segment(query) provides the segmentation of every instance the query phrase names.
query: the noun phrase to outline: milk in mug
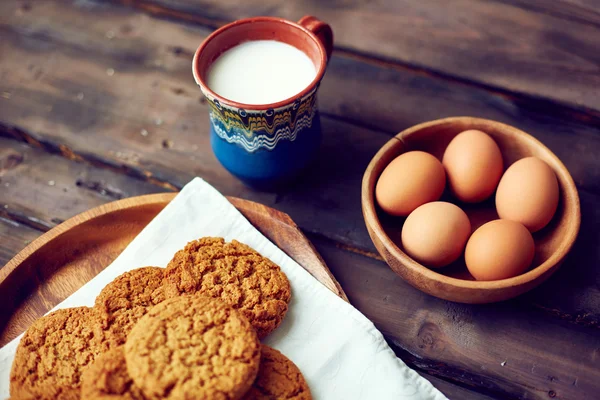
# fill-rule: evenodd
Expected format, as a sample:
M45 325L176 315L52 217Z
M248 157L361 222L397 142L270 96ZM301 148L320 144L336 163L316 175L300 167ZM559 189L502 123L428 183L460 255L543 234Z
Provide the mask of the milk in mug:
M290 98L304 90L315 79L317 72L313 62L304 52L289 44L273 40L257 40L244 42L226 51L217 58L208 71L207 80L207 86L217 94L227 99L241 103L258 105L274 103Z

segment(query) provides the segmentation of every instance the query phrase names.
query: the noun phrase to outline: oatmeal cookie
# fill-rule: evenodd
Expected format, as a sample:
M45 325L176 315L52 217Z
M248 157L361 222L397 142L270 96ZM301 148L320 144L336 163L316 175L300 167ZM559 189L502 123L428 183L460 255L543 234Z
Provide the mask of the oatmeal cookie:
M239 399L248 391L254 380L258 371L260 356L260 345L255 331L248 321L238 312L222 301L199 295L187 295L168 299L148 311L146 315L139 320L130 333L125 344L125 355L128 372L136 385L141 388L145 396L151 399L213 399L232 400Z
M221 238L206 237L188 243L185 248L177 252L167 266L163 284L166 298L185 294L198 293L223 300L238 310L247 318L257 331L259 338L263 338L279 326L285 315L291 295L291 289L288 279L278 266L248 246L237 241L227 243Z
M105 333L101 328L100 319L95 309L86 307L78 307L58 310L37 320L25 333L18 346L10 375L10 390L12 398L59 399L80 399L80 392L81 374L106 348Z
M164 269L157 267L145 267L128 271L116 278L104 288L96 298L95 307L102 317L103 327L109 331L109 336L114 340L116 345L124 344L128 333L139 319L152 307L164 300L162 282Z
M92 365L87 368L82 375L81 394L81 399L92 400L145 400L141 390L134 384L127 371L125 358L122 345L113 349L99 356Z
M302 374L296 365L290 360L278 351L263 344L261 350L261 358L258 375L253 385L242 400L311 400L312 398L309 388Z

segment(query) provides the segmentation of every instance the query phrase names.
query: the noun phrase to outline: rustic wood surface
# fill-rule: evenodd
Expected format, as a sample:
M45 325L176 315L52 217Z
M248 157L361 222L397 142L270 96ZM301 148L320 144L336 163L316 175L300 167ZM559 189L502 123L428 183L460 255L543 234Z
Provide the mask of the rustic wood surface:
M599 110L600 94L596 89L600 82L597 48L600 6L596 0L587 3L565 1L559 6L544 7L539 0L532 6L527 0L499 1L454 0L450 11L446 0L431 0L419 2L415 0L354 2L337 0L304 2L300 1L252 0L241 2L237 0L206 1L188 0L121 0L121 2L139 7L154 14L181 18L214 27L235 19L257 15L275 15L294 20L306 14L313 14L330 23L336 35L338 49L363 56L388 60L398 65L421 69L430 73L495 89L534 98L541 96L564 102L575 108Z
M33 322L85 284L111 263L164 207L175 197L176 193L161 193L150 195L131 197L102 205L77 215L35 240L12 259L0 271L0 291L5 299L0 305L0 346L4 345L24 331ZM260 231L297 262L332 292L347 301L346 295L313 246L288 215L258 203L230 196L229 201Z
M32 240L56 224L90 208L114 200L142 194L177 190L194 176L201 176L225 194L257 201L289 214L313 242L354 305L376 323L398 355L451 398L461 399L589 399L600 393L600 170L600 115L599 82L600 2L596 0L520 1L459 1L450 6L440 1L363 2L317 1L304 2L246 1L45 1L7 0L0 5L0 266ZM581 201L582 223L579 238L562 268L548 281L533 291L508 302L484 306L461 305L426 296L403 281L381 260L367 234L360 210L360 179L370 159L391 136L419 122L456 115L484 117L511 124L537 137L565 163L578 187ZM247 189L220 166L209 149L207 107L191 76L191 58L196 46L215 28L240 16L270 14L296 19L311 12L334 26L337 47L320 90L320 105L325 136L320 155L309 174L288 188L271 193Z

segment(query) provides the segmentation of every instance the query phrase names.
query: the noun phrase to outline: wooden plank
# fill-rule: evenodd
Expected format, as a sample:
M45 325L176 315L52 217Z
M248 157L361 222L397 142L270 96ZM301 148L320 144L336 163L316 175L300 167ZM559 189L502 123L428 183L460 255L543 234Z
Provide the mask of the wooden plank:
M237 182L221 171L207 150L193 149L198 132L190 132L189 126L197 124L204 113L198 97L187 95L187 89L193 86L189 74L188 47L193 49L192 41L198 41L199 30L154 20L108 6L99 9L91 3L78 3L78 7L89 7L89 15L85 9L76 14L69 8L51 8L47 3L36 5L20 18L38 18L32 26L30 20L23 20L1 34L19 32L17 40L24 50L20 53L8 45L0 50L11 50L11 60L2 59L3 94L0 113L9 108L17 117L8 112L1 117L29 132L12 132L18 137L27 139L65 157L123 172L168 187L185 182L185 178L202 169L224 193L242 190L249 196L263 197L281 209L290 208L301 220L304 228L332 238L352 237L350 242L368 249L370 242L357 240L364 234L356 192L364 164L387 137L376 130L357 128L355 124L342 123L337 119L347 118L348 110L329 112L323 100L326 92L333 98L335 86L322 93L321 103L330 116L326 121L326 150L315 171L328 170L328 174L318 173L316 182L307 182L276 194L255 193L244 188L238 189ZM380 100L384 108L380 110L359 101L356 93L346 102L340 103L356 113L364 111L391 123L411 124L413 120L442 111L432 108L451 102L453 107L507 115L514 119L530 119L541 133L556 124L572 131L565 141L556 143L559 147L568 146L568 140L581 140L578 144L584 148L594 141L594 129L587 130L578 123L567 124L551 117L547 118L508 98L505 103L483 91L461 89L461 85L451 86L444 94L444 101L428 103L435 93L434 89L447 83L431 86L431 79L389 67L389 79L382 81L397 92L388 102ZM511 375L480 376L479 368L487 365L461 364L473 349L463 342L458 349L445 354L446 361L439 364L435 351L412 347L413 352L426 360L413 356L412 364L466 383L490 388L491 393L514 393L506 385ZM594 287L594 258L586 259L585 254L595 254L598 229L591 220L587 225L595 230L588 233L580 252L586 280L578 280L580 267L575 263L573 275L565 272L555 284L561 296L550 293L551 300L560 303L565 297L571 308L581 311L581 315L567 314L567 318L577 322L583 317L586 324L591 326L587 309L578 307L580 293ZM528 300L520 299L502 309L500 321L505 323L513 309L526 309L528 314L516 313L515 320L505 326L491 325L499 331L508 330L484 346L479 338L474 351L478 355L494 345L500 348L513 340L519 344L518 349L538 348L536 334L530 340L522 321L544 321L542 327L552 327L557 318L531 310ZM431 299L408 287L396 277L385 275L395 296L403 299L393 307L403 308L405 291L410 294L405 311L378 316L379 324L392 333L396 332L397 320L409 321L415 310L427 309ZM594 154L583 151L579 156L581 165L592 166L590 170L578 170L573 173L578 182L590 191L594 191L595 164L588 158ZM579 333L572 337L576 350L566 364L568 368L560 366L563 349L551 365L563 371L572 367L569 360L579 357L587 362L595 354L592 346L585 355L581 348L587 343ZM484 328L495 318L496 308L468 308L456 318L477 316L476 328ZM385 65L372 68L373 79L363 86L347 81L362 96L370 94L373 101L379 96L381 87L371 88L377 77L388 73ZM594 327L583 328L560 322L560 331L550 330L545 346L555 346L554 340L567 329L595 333ZM532 392L550 395L536 385L538 377L525 375L522 381ZM354 273L353 259L342 257L336 262L341 273ZM432 309L433 318L445 321L444 307L453 310L456 306L443 302ZM584 192L584 216L598 204L596 196ZM121 36L121 26L128 36L115 44L105 34L113 28ZM356 285L365 284L369 288L361 297L375 296L379 291L378 287L359 281ZM468 330L465 337L458 337L455 331L461 329L458 323L447 329L454 329L454 340L467 340L473 332ZM165 113L169 114L168 122L157 126L154 119ZM370 271L379 263L370 260L369 265L360 267ZM35 215L51 214L51 210L33 210ZM323 213L314 215L316 207L327 207ZM151 91L153 81L148 76L155 77L159 84ZM92 19L91 12L110 16L109 21L96 14ZM157 132L162 135L147 142L142 139L152 137ZM75 23L73 27L63 22L62 17ZM370 313L376 313L377 303L370 306ZM105 72L110 68L116 69L111 77ZM373 122L366 119L360 123L369 126ZM54 112L43 111L44 107L53 107ZM558 316L564 318L561 302ZM405 90L411 94L404 104ZM424 97L417 96L422 91L431 95ZM22 200L16 195L11 205ZM146 128L154 123L158 131ZM141 134L143 128L148 130L147 137ZM555 308L548 308L549 313L554 315ZM577 159L571 158L573 165L577 166ZM168 85L182 82L185 86ZM345 235L344 230L350 230L352 235ZM128 86L138 90L132 94ZM15 54L15 64L9 64ZM34 13L42 6L40 15ZM26 85L37 76L38 80ZM120 80L107 79L121 76ZM342 73L338 68L335 77ZM334 222L329 228L327 221Z
M440 391L447 397L452 400L492 400L493 398L484 394L479 393L451 383L442 379L424 373L420 373L420 375L429 381L435 387Z
M491 305L461 305L426 296L406 284L383 263L356 254L339 252L335 244L311 238L348 295L351 303L365 314L386 336L401 358L415 368L482 390L496 398L546 399L551 398L578 399L593 398L600 390L600 359L597 355L600 339L597 329L580 327L539 314L520 299Z
M0 138L0 163L2 174L0 197L0 212L3 217L39 230L45 231L78 213L110 201L137 195L166 191L162 187L105 169L94 168L87 164L71 162L63 157L49 154L40 149L36 149L22 143L4 138Z
M347 57L334 57L320 93L320 105L329 113L353 123L363 124L381 131L396 133L418 123L445 117L465 115L487 118L513 125L538 138L560 158L570 171L578 187L596 193L600 193L600 168L596 156L600 151L600 127L567 115L560 117L555 115L561 111L550 108L537 108L516 98L508 96L490 96L487 92L429 77L396 69L386 63L378 64L368 63Z
M360 210L359 190L362 174L371 157L392 133L428 119L467 113L513 124L533 134L549 146L567 165L580 189L600 194L600 168L596 160L600 150L600 136L597 128L588 126L582 121L565 120L508 97L494 96L485 91L390 67L386 64L373 64L346 57L334 57L320 93L325 136L320 157L302 181L275 193L253 191L245 187L221 168L208 147L206 107L189 73L190 54L208 32L202 29L150 18L127 8L82 2L66 8L63 3L43 2L0 27L4 41L0 42L0 51L12 55L1 59L0 73L3 77L0 120L19 129L3 129L4 134L16 137L68 158L108 168L172 190L179 188L195 175L201 176L225 194L258 201L286 212L306 231L335 240L357 251L375 252L365 228ZM561 297L550 292L536 291L531 300L542 310L582 324L597 325L600 320L600 308L594 300L599 292L593 279L579 280L577 275L567 275ZM592 221L583 225L581 237L591 238L577 246L571 259L589 277L598 261L595 241L600 235L600 227ZM591 200L582 205L584 218L598 206ZM0 4L1 11L11 10L11 2Z
M347 251L344 246L318 235L310 235L311 239L348 294L352 303L377 324L400 357L412 367L429 376L434 375L483 392L492 397L545 399L552 390L560 398L581 398L599 389L600 370L595 352L600 344L597 328L585 327L558 320L552 315L541 313L523 298L505 303L486 306L458 305L430 297L412 288L392 272L383 262ZM111 182L110 192L133 195L156 190L155 186L112 171L73 161L6 139L0 139L1 160L22 158L22 162L6 171L1 181L11 183L0 194L0 205L9 205L8 210L19 210L21 216L30 213L41 226L50 226L88 208L114 199L95 186L77 185L76 180L83 177L92 182ZM439 387L452 398L470 398L461 392L465 389L451 385L446 387ZM471 398L487 398L474 393ZM52 186L47 183L49 179L56 181ZM0 234L0 242L5 243L4 236ZM71 204L68 208L63 207L64 202ZM577 377L576 386L570 385Z
M9 99L1 99L0 120L27 132L3 130L5 135L11 134L68 157L119 170L141 179L149 179L171 189L180 188L197 174L228 195L252 199L290 213L303 228L348 242L370 243L360 216L360 196L347 196L358 188L357 184L372 155L389 139L387 135L342 123L330 118L323 118L325 137L321 155L302 184L277 193L251 191L226 172L218 163L209 148L207 106L201 103L201 95L191 77L187 50L179 51L197 44L207 32L149 19L124 8L65 8L62 4L44 3L23 16L13 28L1 27L4 40L1 44L11 56L0 68L6 79L5 91L11 95ZM123 28L135 32L109 40L104 33ZM143 44L140 38L148 35L151 41ZM75 21L72 25L63 23L65 19ZM316 171L333 171L325 175ZM106 70L116 71L111 76ZM162 67L155 66L158 59Z
M194 0L121 0L156 14L192 20L195 15L200 22L213 26L239 18L257 15L271 15L296 20L306 14L313 14L330 23L334 29L338 48L393 61L410 68L423 69L463 81L485 86L492 90L503 89L528 95L532 98L543 97L566 103L576 108L588 109L597 116L600 109L600 95L596 89L600 84L600 74L596 48L600 38L598 24L565 17L554 12L542 12L502 2L459 0L453 2L450 8L445 0L415 1L411 0L358 2L325 1L305 2L287 2L256 0L240 2L236 0L202 1ZM568 14L581 12L577 6L563 1L561 6L536 3L538 9L563 10Z
M598 285L600 274L598 268L600 257L600 196L584 192L579 192L580 197L582 217L580 233L572 251L568 256L563 266L547 282L522 297L521 302L530 302L534 307L563 320L573 322L596 329L600 329L600 285Z
M5 90L11 97L3 101L0 117L5 123L19 127L50 148L72 157L74 152L92 162L103 163L142 178L150 177L172 188L179 187L195 174L199 174L228 194L237 195L250 193L222 169L210 153L201 151L208 146L206 108L189 72L190 55L208 31L141 17L127 9L89 4L69 8L47 2L33 8L9 25L4 26L7 40L4 44L12 57L1 67L7 77ZM542 114L508 98L491 96L485 92L378 65L367 64L343 57L334 57L321 92L321 108L330 117L370 126L387 133L394 133L415 123L434 118L466 113L512 123L530 132L548 144L570 168L579 186L594 191L600 182L600 171L595 162L595 155L600 148L597 130L580 123L565 122ZM371 155L387 138L325 118L326 141L324 147L327 158L319 168L338 165L350 168L345 179L357 178ZM285 198L263 194L259 201L270 203L277 199L286 212L293 213L293 206L287 206ZM333 194L325 194L320 201L344 209ZM331 155L348 158L327 163ZM347 153L329 152L337 148L347 148ZM369 242L367 236L358 236L356 241ZM78 23L72 24L62 23L67 18ZM36 118L31 116L29 109L36 109ZM345 184L338 192L352 188ZM114 76L105 74L112 69ZM329 181L328 186L339 184Z
M600 2L597 0L556 0L552 1L536 0L509 0L505 2L511 3L520 7L538 12L550 14L562 18L568 19L598 27L600 24Z
M0 268L6 264L18 251L24 247L41 234L41 231L31 228L25 225L1 216L0 217ZM0 209L0 215L2 215L2 211Z

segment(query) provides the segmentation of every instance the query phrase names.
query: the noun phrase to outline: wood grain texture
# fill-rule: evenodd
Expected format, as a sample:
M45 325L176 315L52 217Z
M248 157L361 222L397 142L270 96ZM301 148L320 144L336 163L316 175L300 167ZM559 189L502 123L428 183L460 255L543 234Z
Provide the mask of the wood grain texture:
M465 400L492 400L493 398L475 391L471 388L469 389L462 387L428 374L424 373L420 373L421 376L429 381L435 387L440 391L447 397L452 400L456 399Z
M344 285L357 292L358 308L376 321L401 356L411 366L500 398L575 398L596 388L584 383L599 379L587 372L596 366L598 342L593 339L600 322L600 291L597 266L600 259L600 167L596 159L600 151L600 125L595 114L541 99L466 81L380 55L371 58L351 49L336 51L320 91L320 104L326 136L321 155L307 178L277 193L254 192L245 188L222 170L208 149L206 107L192 81L190 70L191 54L209 30L198 26L199 14L171 13L166 21L150 17L139 11L93 1L62 2L54 1L27 2L10 0L0 3L0 55L11 54L0 58L0 134L25 142L38 149L0 179L12 179L10 191L0 190L0 206L9 205L10 219L42 231L85 209L114 199L110 194L176 190L198 173L224 193L259 201L288 213L317 245ZM359 256L348 251L376 256L360 214L360 180L370 158L392 135L419 122L454 115L480 116L515 125L543 141L566 164L579 188L583 218L580 237L565 264L549 281L513 302L495 306L458 306L433 299L407 286L377 259ZM440 333L430 334L415 323L415 310L433 320ZM70 168L95 178L78 187ZM350 3L339 11L346 18L359 4ZM502 368L495 356L506 350L508 362ZM51 158L34 165L43 152L54 153ZM282 3L274 7L295 7L303 15L300 4ZM204 18L200 24L214 28L216 20ZM15 243L1 235L2 247ZM48 185L48 181L61 179L61 187ZM193 25L178 23L184 14ZM575 388L567 388L572 373ZM360 24L361 14L356 12L353 18ZM559 84L557 93L570 88ZM584 0L570 0L574 4L586 4Z
M595 89L600 83L600 78L596 44L600 39L598 26L551 12L538 12L558 6L537 3L537 10L503 2L461 0L452 2L452 7L444 0L420 2L410 0L392 1L349 2L340 0L293 2L254 0L240 3L236 0L204 1L192 0L123 0L146 10L172 18L184 14L183 18L190 20L196 15L201 22L217 25L237 19L257 15L273 15L295 20L306 14L314 15L330 24L336 33L336 47L394 61L412 68L422 68L465 81L526 94L532 98L543 97L585 108L596 114L600 109L600 96ZM575 7L567 4L563 8L570 10Z
M19 86L0 109L0 120L22 129L21 138L66 156L111 168L176 189L196 175L202 176L226 194L244 197L278 207L289 214L305 229L373 250L362 224L357 197L344 195L353 191L372 154L387 140L384 134L393 134L413 124L442 116L459 115L469 110L475 115L514 124L541 139L564 161L580 187L596 190L600 184L600 170L594 160L600 146L598 131L582 124L562 121L522 108L507 99L495 97L421 76L341 58L334 57L321 90L321 109L332 118L324 118L325 142L314 171L334 171L328 175L314 174L315 180L301 183L308 195L300 199L296 190L286 190L274 195L249 191L222 169L208 148L206 106L189 73L190 54L207 32L147 18L127 9L95 5L67 8L46 2L24 14L6 33L14 35L15 46L9 48L12 56L3 67L9 83ZM55 68L49 58L61 65L70 65L67 69ZM75 26L63 23L64 18L82 23ZM32 49L49 47L52 54ZM359 128L355 124L366 124L376 129ZM116 71L112 77L105 73L109 67ZM33 72L23 71L19 65L27 65ZM35 118L25 110L37 109ZM107 32L114 32L114 39L106 39ZM319 218L311 218L316 207ZM347 120L354 125L343 124L339 119ZM39 17L43 15L45 23L41 26Z
M0 291L5 300L0 306L0 346L4 345L25 330L30 324L95 276L112 262L150 221L175 197L175 193L164 193L129 198L105 204L77 215L39 237L21 251L0 270ZM294 223L287 215L260 204L237 198L229 198L233 205L268 238L274 242L332 292L347 301L347 297L314 248Z
M600 147L599 130L579 122L561 120L536 109L530 109L508 98L494 97L484 92L410 73L335 56L321 90L321 107L330 118L324 118L325 139L318 160L303 182L276 193L255 192L247 189L223 170L208 149L208 137L203 130L208 123L206 109L189 73L190 54L204 35L204 30L153 19L126 8L88 3L68 7L50 1L37 4L4 27L10 40L1 42L12 54L0 64L11 94L9 99L1 98L0 119L27 130L7 130L3 132L70 159L108 168L173 190L179 188L193 176L200 175L226 194L247 198L275 207L291 215L304 230L323 235L359 249L375 252L361 217L358 190L362 174L371 157L387 140L387 134L424 120L471 111L476 115L511 123L538 137L563 160L580 188L599 194L600 168L596 160ZM574 289L566 316L575 313L595 321L599 312L578 306L576 301L599 289L589 280L589 290L582 296ZM20 3L3 2L7 15ZM583 268L591 270L594 262L581 257ZM116 72L111 77L105 72L112 66ZM374 129L361 128L356 125L374 125ZM587 234L597 237L598 232L593 230ZM108 31L116 36L107 39Z
M7 163L7 159L23 159L18 165L4 171L0 184L8 183L0 193L0 211L14 222L45 231L78 213L115 199L115 193L132 196L159 191L162 187L117 174L110 170L100 169L85 163L74 163L63 157L47 154L42 151L11 140L0 138L0 163ZM581 232L573 250L566 260L565 269L527 296L528 301L540 310L562 319L588 326L600 326L600 288L597 284L598 274L596 260L600 260L600 249L597 244L600 233L600 197L580 191L582 218ZM341 242L340 247L351 251L363 253L375 258L379 255ZM289 196L304 201L310 201L309 193L299 190ZM362 229L370 244L364 224L356 229ZM13 256L21 247L13 249ZM331 219L337 215L333 209ZM344 221L337 221L341 228ZM310 214L303 219L310 220Z
M74 163L63 157L50 154L22 143L4 138L0 138L0 189L0 214L16 222L44 231L51 228L76 214L111 201L138 195L166 191L164 188L147 182L134 179L107 169L101 169L82 163Z
M320 91L320 104L328 114L349 122L393 135L416 124L445 117L468 116L490 119L514 126L534 136L552 150L568 168L579 188L600 194L600 168L596 155L600 150L600 124L568 114L563 114L559 108L548 106L537 106L509 95L491 95L483 90L452 83L425 75L397 69L385 63L374 63L361 59L334 57Z
M191 76L190 58L184 57L173 47L198 43L198 32L194 30L153 20L124 8L66 8L54 3L44 3L38 8L33 7L27 15L32 19L17 30L42 30L52 37L60 37L62 42L50 44L52 54L24 51L29 40L14 31L14 39L21 43L10 49L12 59L46 72L29 86L27 77L35 79L36 74L8 65L3 70L15 86L9 99L0 106L0 120L21 130L4 130L4 135L13 135L74 160L83 160L173 189L179 188L198 174L226 194L250 199L269 205L276 205L285 212L296 211L295 221L306 228L306 222L311 222L313 231L336 230L335 235L341 240L369 241L362 229L359 198L344 195L358 189L351 179L359 177L375 150L388 139L385 134L373 139L369 130L324 118L323 123L327 136L313 171L340 169L336 174L316 174L316 179L279 193L256 192L248 189L220 166L209 148L207 105L202 104L201 95ZM153 38L154 50L147 47L144 53L136 56L133 45L145 41L142 37ZM81 25L57 32L52 29L70 25L58 23L64 19L81 21ZM104 35L112 29L118 32L122 28L131 33L108 40ZM38 25L37 15L44 15L46 23L53 19L51 27ZM70 72L46 62L51 58L61 65L70 65ZM351 202L350 207L339 207L339 199L346 197ZM47 41L33 38L34 46L47 47ZM77 37L83 40L78 43L63 43ZM25 110L38 108L35 117ZM45 94L37 92L42 86L50 90ZM110 68L116 71L111 77L105 71ZM155 59L163 63L161 68L153 64ZM339 212L336 216L329 213L333 207ZM31 103L39 101L45 104L36 107ZM344 222L348 219L354 221L350 227ZM289 196L301 190L301 196ZM95 27L93 31L86 31L87 26ZM345 148L344 152L335 151L341 146ZM80 93L84 96L82 100L77 100Z
M519 7L541 13L549 14L560 18L569 19L581 23L587 24L598 27L600 26L600 2L597 0L556 0L552 1L536 0L505 0L505 2L513 4Z
M562 362L570 368L578 360L584 360L582 365L595 366L597 361L593 355L598 344L595 338L598 327L597 313L587 311L600 309L600 293L596 284L598 273L595 264L588 261L600 257L596 236L581 234L583 240L577 243L566 264L548 282L517 300L493 306L477 306L459 305L434 299L412 288L393 273L382 261L347 251L355 249L314 234L310 238L349 294L353 303L382 329L399 356L412 367L500 398L531 398L532 394L556 389L556 384L540 384L542 377L530 371L533 362L550 376L558 377L566 374ZM33 212L44 221L43 225L53 225L51 219L55 211L64 219L86 210L86 201L91 207L102 201L107 202L113 200L98 193L92 197L79 192L73 177L64 177L65 186L74 197L81 197L69 214L58 206L63 200L63 190L51 190L43 178L38 184L21 177L19 167L4 177L12 180L11 190L21 194L30 189L31 195L41 199L38 210ZM600 218L599 197L584 192L581 196L583 214L582 231L600 232ZM57 176L51 165L55 165L59 171L72 162L59 156L51 156L53 161L41 165L41 171L29 166L26 175L37 176L42 173ZM437 345L428 346L429 336L427 332L419 334L421 321L415 315L416 310L434 322L441 333L434 334ZM498 352L488 355L489 348L500 349L517 369L496 368ZM0 191L0 206L8 200L8 205L18 204L20 197ZM586 381L598 379L588 375L587 368L577 367L575 376ZM537 326L534 336L529 333L530 326ZM35 160L35 156L26 156L24 163ZM551 354L544 353L544 348L557 349ZM120 190L124 190L129 186L125 180ZM82 164L87 169L95 170L93 166ZM514 375L519 377L513 387ZM586 391L590 387L584 386L581 390ZM355 291L358 298L351 298ZM28 186L19 186L21 181ZM15 253L22 248L14 248Z
M491 96L486 92L381 65L334 56L320 92L325 138L317 161L304 179L277 193L256 192L248 189L222 169L209 150L206 107L192 80L189 64L193 50L208 31L202 29L154 19L126 8L94 3L78 3L70 7L48 1L36 5L1 27L7 39L0 43L12 55L0 64L10 98L0 98L0 120L5 123L2 133L72 160L113 170L173 190L179 188L195 175L201 176L225 194L250 199L276 208L289 214L305 230L343 243L358 251L375 252L361 217L359 188L362 175L373 154L398 130L428 119L467 113L512 124L536 136L562 159L580 189L600 194L600 167L596 161L600 148L600 131L579 121L565 120L509 98ZM540 308L586 324L598 324L600 311L594 299L599 290L594 280L581 281L572 275L568 292L558 300L550 291L533 299ZM589 278L598 259L585 256L597 253L592 239L577 248L577 269L584 270ZM600 235L597 224L587 221L581 236L596 238ZM19 2L2 2L3 15L9 15ZM584 215L597 207L592 202L582 205ZM20 129L6 129L6 124L15 125ZM106 73L110 67L115 71L111 77Z
M42 232L12 220L2 217L2 211L0 211L0 266L4 266L16 253L18 251L23 248L40 235Z
M597 330L573 325L549 316L539 315L523 298L487 305L467 305L449 302L429 296L424 296L399 277L383 263L357 254L339 252L335 243L319 240L309 236L348 295L351 303L375 323L401 358L414 368L475 388L495 398L508 399L546 399L551 398L578 399L593 398L600 389L600 361L597 356L600 337Z
M17 228L21 226L18 221L43 230L51 228L78 213L103 204L109 201L160 191L161 187L127 177L108 170L95 168L84 164L75 164L59 156L51 155L17 142L0 137L0 186L4 189L0 198L0 215L4 214L6 218L2 228L8 234L7 224L13 224ZM231 197L231 202L243 211L244 215L263 233L288 254L295 254L296 261L304 265L322 265L323 261L319 257L318 253L306 251L312 246L300 232L293 220L286 214L258 203L243 201ZM323 282L337 283L332 276L326 276L327 271L311 270L316 278ZM332 286L332 290L336 291L341 297L346 298L341 288ZM28 238L32 237L20 231L15 228L15 235ZM25 243L18 239L13 245ZM42 215L40 211L51 212Z

